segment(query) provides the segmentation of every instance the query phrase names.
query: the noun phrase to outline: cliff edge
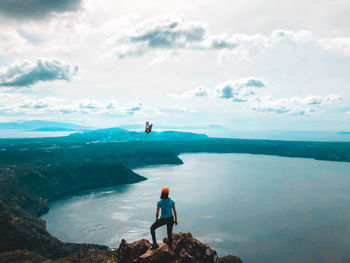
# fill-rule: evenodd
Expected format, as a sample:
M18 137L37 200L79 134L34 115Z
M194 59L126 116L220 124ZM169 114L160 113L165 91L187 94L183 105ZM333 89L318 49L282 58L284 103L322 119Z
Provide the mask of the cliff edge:
M181 233L177 234L173 233L173 244L171 248L167 244L167 239L164 238L163 243L159 243L159 247L155 250L151 250L151 243L145 239L141 239L132 243L128 243L123 239L120 244L119 248L115 250L96 250L94 249L82 250L67 257L55 260L49 260L30 251L17 250L0 254L0 262L5 263L15 263L19 262L34 263L39 263L43 262L48 263L243 263L239 257L231 255L219 258L215 250L211 249L207 244L203 244L189 233Z
M118 263L130 263L128 262L143 263L161 262L186 263L192 262L205 263L217 263L221 262L230 263L242 263L240 258L233 256L227 256L222 259L219 258L216 251L212 249L206 244L201 243L200 241L193 237L191 233L181 233L177 234L173 233L173 244L170 248L167 243L167 239L165 237L162 244L161 242L156 250L151 250L151 244L148 240L144 239L139 240L132 243L128 243L123 239L119 247L117 257Z

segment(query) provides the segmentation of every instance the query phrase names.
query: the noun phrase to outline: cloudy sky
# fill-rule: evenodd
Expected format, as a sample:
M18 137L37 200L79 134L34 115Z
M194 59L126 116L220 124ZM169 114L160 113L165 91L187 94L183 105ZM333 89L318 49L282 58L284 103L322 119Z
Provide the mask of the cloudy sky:
M308 0L263 0L195 0L191 1L145 0L68 0L54 1L32 0L1 0L0 5L0 122L38 119L69 122L98 127L107 127L151 121L156 125L195 126L221 125L234 130L316 130L327 131L350 130L350 18L350 3L346 0Z

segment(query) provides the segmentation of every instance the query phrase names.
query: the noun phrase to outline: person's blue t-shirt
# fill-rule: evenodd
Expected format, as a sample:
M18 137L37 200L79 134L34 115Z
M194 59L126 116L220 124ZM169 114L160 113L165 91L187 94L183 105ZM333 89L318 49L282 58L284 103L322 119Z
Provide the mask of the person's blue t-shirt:
M173 215L172 208L175 203L175 201L170 198L166 199L161 199L157 202L157 206L161 207L161 214L160 218L166 218L173 217Z

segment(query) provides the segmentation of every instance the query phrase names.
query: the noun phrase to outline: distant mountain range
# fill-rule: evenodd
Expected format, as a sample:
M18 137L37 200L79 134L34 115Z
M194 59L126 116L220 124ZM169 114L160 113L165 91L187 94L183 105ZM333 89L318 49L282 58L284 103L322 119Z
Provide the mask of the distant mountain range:
M107 129L102 129L90 131L86 131L82 133L74 133L69 135L70 138L78 138L86 141L105 142L118 141L122 141L147 140L145 141L154 140L182 140L182 141L207 139L209 137L204 134L199 134L188 132L172 131L168 131L158 132L152 131L151 133L147 134L143 132L129 131L125 129L119 128L109 128Z
M208 134L211 137L253 139L285 140L304 141L350 141L350 131L299 131L277 130L258 130L254 131L236 130L231 130L225 126L214 124L203 126L183 126L155 125L151 134L145 137L143 132L139 134L134 132L144 130L144 123L120 125L117 127L98 130L94 127L89 127L71 123L37 120L28 121L6 122L0 123L0 138L19 138L42 137L48 137L66 135L72 132L83 132L82 136L86 138L90 137L100 141L121 140L159 140L172 138L176 137L176 140L185 138L192 139L192 138L199 139L192 132ZM107 137L102 138L101 132L107 133ZM181 131L186 133L176 133ZM88 134L85 132L93 132ZM202 134L200 138L204 138ZM165 133L158 133L165 131Z
M9 130L19 130L40 131L76 131L89 130L92 128L88 127L74 124L70 123L58 122L51 121L37 120L34 120L30 121L7 122L0 123L0 129Z
M49 121L39 120L33 120L29 121L6 122L0 123L0 129L13 130L11 129L21 130L40 131L44 132L46 131L50 132L55 131L72 131L91 130L94 128L70 123ZM157 125L156 128L162 130L168 129L169 130L224 130L229 129L225 127L220 125L213 124L206 126L177 126ZM118 128L127 129L125 130L132 129L144 129L145 124L127 124L118 126Z
M224 130L228 129L227 127L220 125L214 124L210 124L212 125L204 126L179 126L159 125L153 125L158 129L162 129L162 130L166 129L173 130ZM128 124L124 125L120 125L118 126L119 128L128 129L144 129L145 125L146 124Z

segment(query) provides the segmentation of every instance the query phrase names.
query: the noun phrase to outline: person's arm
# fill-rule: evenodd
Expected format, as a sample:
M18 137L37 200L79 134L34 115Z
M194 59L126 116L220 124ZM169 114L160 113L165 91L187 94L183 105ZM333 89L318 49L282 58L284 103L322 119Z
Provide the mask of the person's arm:
M156 222L158 220L160 207L158 206L157 205L156 218Z
M177 214L175 205L174 203L173 208L175 218L175 222L174 222L176 226L177 224Z

